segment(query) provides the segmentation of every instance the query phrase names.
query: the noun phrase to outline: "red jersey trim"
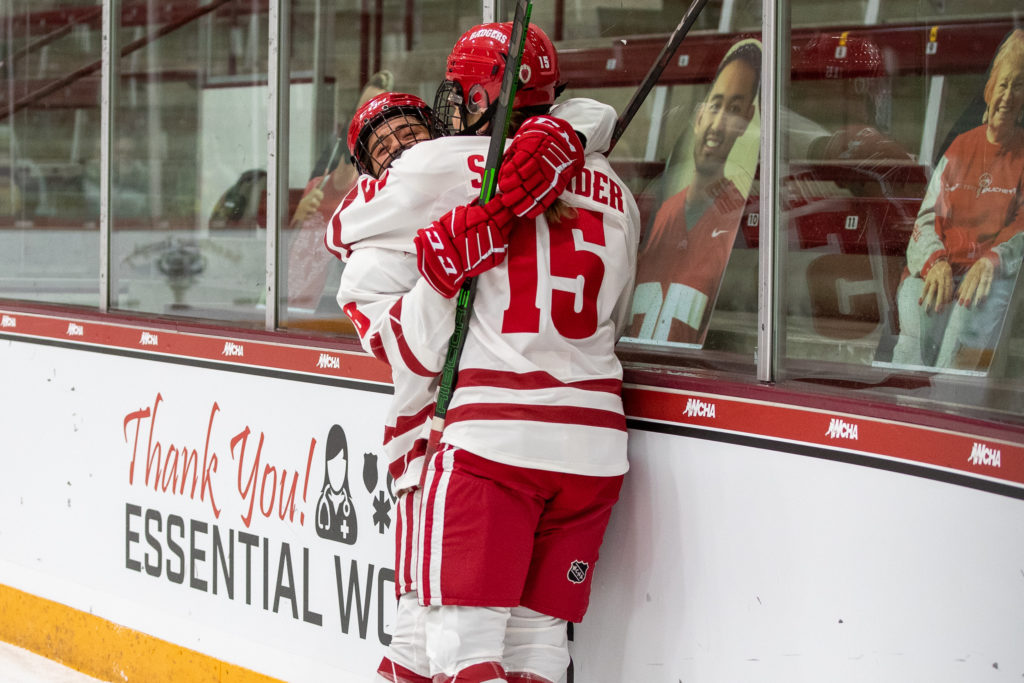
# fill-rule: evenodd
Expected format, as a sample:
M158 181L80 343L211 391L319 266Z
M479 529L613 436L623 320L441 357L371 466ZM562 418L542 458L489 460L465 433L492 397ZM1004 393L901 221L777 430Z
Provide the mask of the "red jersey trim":
M370 320L359 310L354 302L349 302L342 307L343 310L353 323L361 337L365 335L370 326Z
M399 352L403 362L408 369L419 376L426 377L432 377L438 374L430 371L421 364L405 340L401 321L402 299L399 299L393 306L389 314L391 327L395 337Z
M389 463L388 470L392 478L396 480L404 474L412 463L426 455L427 439L417 439L414 443L412 448L403 456Z
M383 346L383 342L379 333L372 335L369 343L371 352L375 358L385 363L389 363L386 352Z
M559 388L568 388L608 393L621 395L622 381L615 379L585 380L574 382L563 382L548 373L541 371L526 373L516 373L486 369L468 369L459 371L458 387L494 387L517 390L525 390Z
M351 254L352 250L349 244L342 240L342 227L340 219L340 211L344 209L352 203L357 195L358 191L358 183L356 183L343 199L339 207L331 218L330 223L329 232L325 232L324 242L327 249L339 259L345 259ZM338 245L336 249L334 245Z
M395 426L388 426L385 428L384 445L388 444L391 440L423 425L433 413L436 405L432 402L413 415L407 416L401 416L397 418Z
M450 409L446 415L446 424L465 421L500 421L513 420L576 425L606 428L626 432L625 416L618 412L574 406L525 405L506 403L477 403Z
M421 675L396 663L386 657L382 661L377 672L382 678L392 683L430 683L431 679Z

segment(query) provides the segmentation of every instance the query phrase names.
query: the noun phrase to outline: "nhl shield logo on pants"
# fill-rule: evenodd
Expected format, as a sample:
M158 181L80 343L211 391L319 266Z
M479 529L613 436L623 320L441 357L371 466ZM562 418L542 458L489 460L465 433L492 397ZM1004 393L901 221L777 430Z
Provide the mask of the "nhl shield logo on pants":
M588 563L576 560L571 563L568 572L567 577L569 581L576 584L580 584L585 581L589 567Z

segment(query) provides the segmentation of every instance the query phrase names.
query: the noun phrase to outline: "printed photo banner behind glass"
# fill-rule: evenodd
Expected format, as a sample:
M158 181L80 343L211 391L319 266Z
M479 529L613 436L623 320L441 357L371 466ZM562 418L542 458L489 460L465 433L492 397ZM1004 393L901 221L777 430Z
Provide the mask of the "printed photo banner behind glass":
M757 39L743 39L732 45L718 66L717 73L693 115L692 123L675 143L666 165L659 194L662 202L645 234L640 249L631 323L622 341L696 348L703 347L709 323L753 183L759 156L760 132L759 96L761 45Z
M968 106L947 137L939 155L907 246L906 265L896 296L898 329L880 344L874 365L915 370L935 370L983 375L998 371L1010 328L1024 245L1024 34L1024 30L1016 29L1006 36L992 59L983 92Z

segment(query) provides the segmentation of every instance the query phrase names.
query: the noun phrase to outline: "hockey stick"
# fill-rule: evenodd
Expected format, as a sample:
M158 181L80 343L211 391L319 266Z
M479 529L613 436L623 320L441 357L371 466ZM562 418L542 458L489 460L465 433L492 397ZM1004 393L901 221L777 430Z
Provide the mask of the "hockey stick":
M672 57L675 53L706 4L709 0L694 0L673 32L656 60L641 83L617 121L612 135L608 150L605 155L609 155L623 133L630 123Z
M480 204L484 204L494 196L498 169L502 160L511 114L532 6L532 0L517 0L509 44L509 56L505 65L491 130L490 141L479 199ZM426 452L429 456L435 452L444 427L447 410L456 384L458 367L468 331L469 320L475 290L473 278L466 278L458 294L454 330L450 340L441 376L436 405Z

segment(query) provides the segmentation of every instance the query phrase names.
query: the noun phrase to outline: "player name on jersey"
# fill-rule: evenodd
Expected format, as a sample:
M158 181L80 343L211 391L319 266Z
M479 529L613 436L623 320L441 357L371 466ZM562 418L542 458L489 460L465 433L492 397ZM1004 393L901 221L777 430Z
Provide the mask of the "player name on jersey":
M585 168L571 181L568 190L580 196L587 197L599 203L621 212L623 208L623 190L619 184L600 171Z

